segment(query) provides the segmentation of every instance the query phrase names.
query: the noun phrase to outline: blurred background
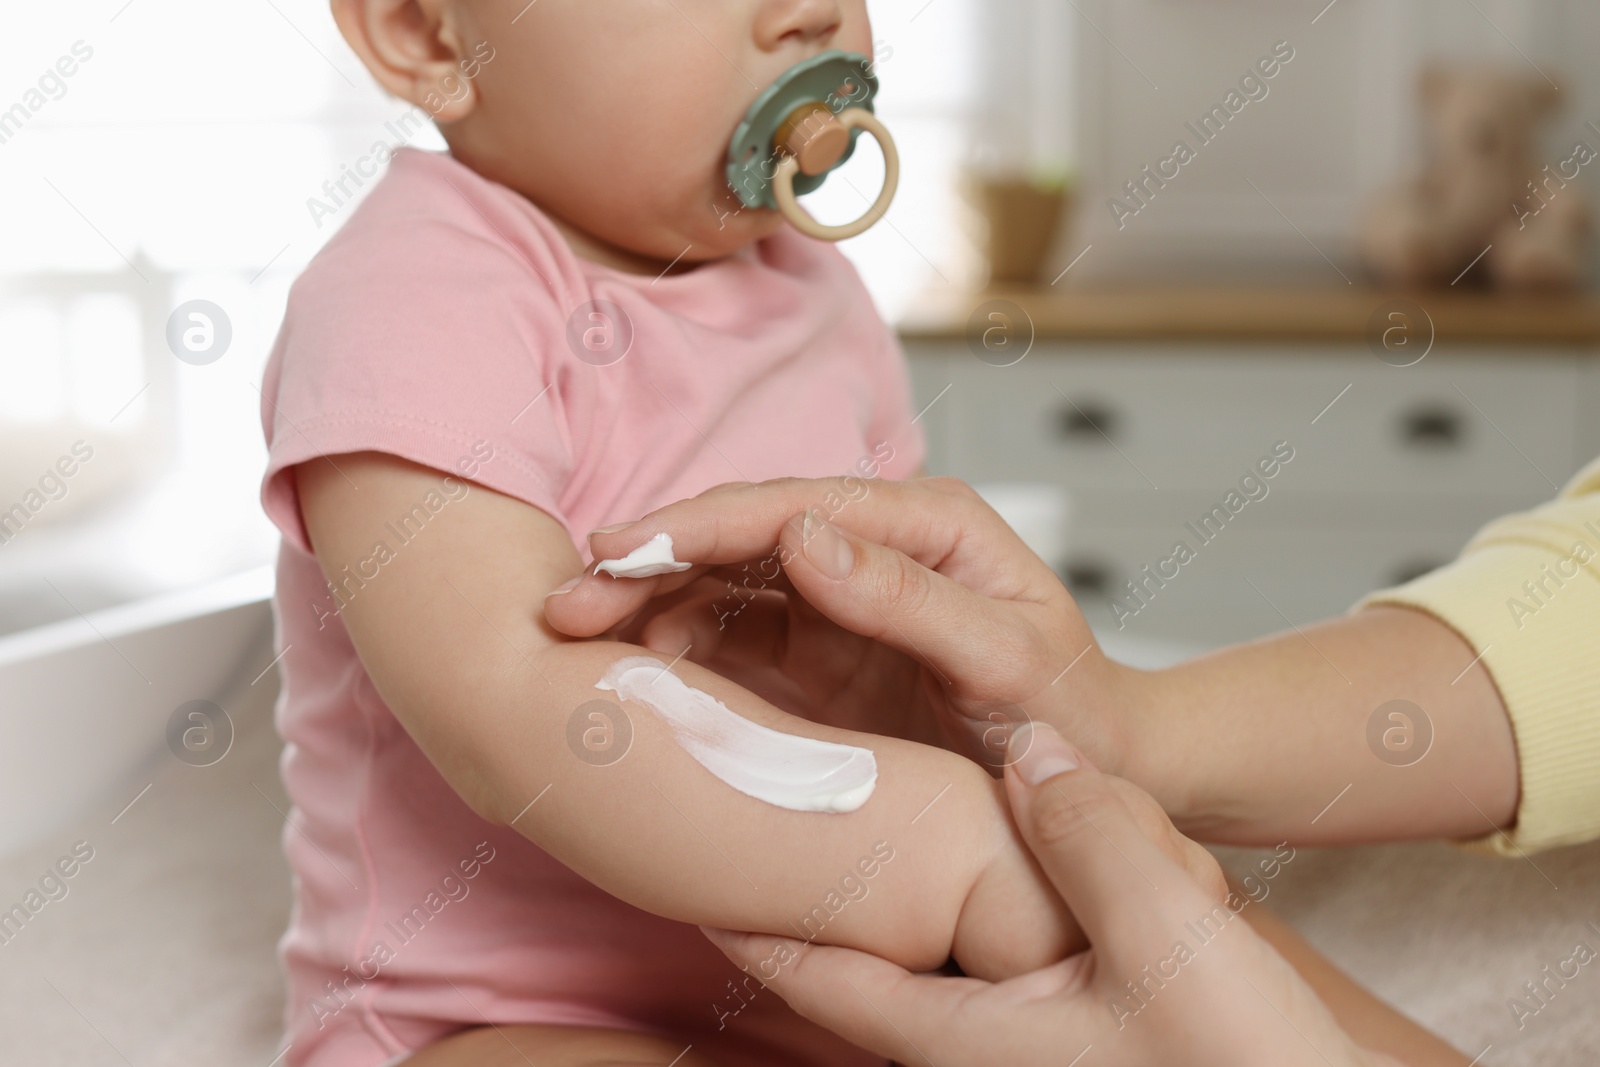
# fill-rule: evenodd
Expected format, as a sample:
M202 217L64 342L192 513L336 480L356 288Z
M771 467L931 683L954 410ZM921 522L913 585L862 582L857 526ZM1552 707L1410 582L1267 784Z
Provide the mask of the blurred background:
M845 245L888 318L903 325L933 450L930 468L980 481L1049 481L1072 500L1025 495L1040 530L1072 511L1047 548L1086 601L1132 627L1107 604L1278 439L1299 450L1274 492L1136 622L1152 634L1207 642L1246 635L1279 618L1230 573L1236 555L1297 622L1346 605L1359 591L1449 557L1482 518L1543 497L1600 444L1576 413L1593 396L1593 252L1585 239L1568 240L1557 295L1531 299L1496 281L1493 250L1447 285L1493 238L1486 221L1407 219L1418 229L1455 229L1464 252L1440 252L1429 296L1403 268L1377 275L1361 243L1395 195L1442 168L1501 223L1517 224L1512 202L1552 203L1537 221L1581 233L1600 169L1574 159L1575 145L1600 147L1600 82L1584 50L1600 30L1600 8L1573 0L1341 0L1313 3L1051 0L938 0L922 5L874 4L882 108L908 162L888 223ZM95 455L17 529L0 525L0 632L10 632L268 562L276 540L254 501L261 451L257 386L290 280L348 216L353 200L328 213L323 187L381 144L442 148L437 132L373 87L317 0L270 0L228 8L178 0L31 8L4 43L0 189L11 208L0 264L0 503L9 509L80 439ZM1393 338L1439 334L1429 360L1400 370L1372 358L1367 319L1403 280L1416 303ZM824 219L854 216L882 170L876 151L865 150L808 203ZM967 321L989 295L1006 298L1005 332ZM1309 420L1348 383L1351 391L1314 427ZM1426 107L1421 83L1432 68L1442 84ZM1469 174L1498 170L1503 192ZM1460 145L1489 157L1460 165Z
M972 480L1059 571L1114 652L1149 663L1344 611L1364 593L1446 562L1485 520L1545 500L1600 447L1600 322L1589 209L1600 181L1600 4L1575 0L873 0L881 113L905 161L900 195L883 224L842 246L905 341L933 471ZM220 762L250 721L270 740L271 661L263 603L277 536L259 511L261 373L292 279L351 213L314 209L324 187L380 145L443 148L438 133L377 89L337 34L323 0L93 0L18 7L0 46L0 197L8 207L0 255L0 715L0 855L19 857L0 904L21 895L30 870L87 811L123 819L176 754L190 769ZM257 957L231 975L238 1001L205 1038L149 1037L143 1064L213 1048L225 1063L240 1032L271 1054L274 977ZM264 739L250 776L168 790L173 820L212 812L209 788L239 788L264 832L281 832L285 815ZM828 222L857 215L881 178L881 157L865 149L807 205ZM70 992L56 991L63 1054L50 1062L108 1062ZM172 731L203 720L215 760L184 758ZM231 889L268 895L256 933L282 927L271 877ZM192 899L161 896L174 925ZM1524 1043L1524 1063L1560 1049ZM174 709L206 702L198 721Z

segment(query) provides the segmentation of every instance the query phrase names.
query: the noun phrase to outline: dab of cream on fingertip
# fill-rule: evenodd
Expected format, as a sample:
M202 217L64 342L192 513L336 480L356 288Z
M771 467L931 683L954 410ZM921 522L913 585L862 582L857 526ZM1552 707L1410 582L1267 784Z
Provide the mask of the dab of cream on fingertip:
M675 561L671 536L663 532L656 535L621 559L607 559L597 564L593 573L598 574L603 571L619 578L642 578L685 571L691 568L692 563Z
M849 813L863 806L874 791L878 774L872 750L783 733L743 718L711 695L687 685L661 662L647 656L624 657L611 665L594 688L616 692L621 699L645 704L667 722L679 744L702 766L741 793L781 808L805 812Z

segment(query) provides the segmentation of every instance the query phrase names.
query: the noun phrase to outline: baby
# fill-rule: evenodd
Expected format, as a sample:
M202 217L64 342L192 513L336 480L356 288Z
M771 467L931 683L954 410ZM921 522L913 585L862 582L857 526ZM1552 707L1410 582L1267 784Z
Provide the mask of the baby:
M793 476L910 477L923 455L898 347L838 250L793 231L775 211L739 207L722 170L729 137L756 95L797 63L825 51L871 52L863 0L333 0L340 29L383 87L434 112L450 153L399 150L382 181L296 282L264 381L262 413L269 449L263 504L283 534L276 603L284 687L277 713L284 779L295 809L283 839L295 875L293 919L279 946L289 982L287 1063L296 1067L672 1064L684 1067L882 1062L801 1019L713 948L693 924L782 933L868 950L918 970L956 960L971 974L1002 977L1061 958L1080 936L1015 834L997 784L978 764L936 747L825 725L830 715L626 641L623 632L575 642L543 622L542 600L590 565L585 533L721 484ZM762 747L845 758L846 789L817 801L750 785L742 755ZM686 737L671 700L733 719L755 745L720 771Z

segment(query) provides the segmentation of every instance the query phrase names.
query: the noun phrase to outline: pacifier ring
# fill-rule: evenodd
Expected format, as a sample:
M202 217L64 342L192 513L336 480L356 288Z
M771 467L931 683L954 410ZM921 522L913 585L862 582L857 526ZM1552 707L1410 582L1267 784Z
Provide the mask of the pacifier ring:
M795 154L785 154L778 165L772 179L772 192L778 209L793 227L809 236L826 241L840 241L863 233L883 217L896 194L899 180L900 161L893 138L873 113L863 108L850 108L836 115L834 121L846 131L859 129L868 133L878 142L884 158L885 173L883 187L877 199L867 212L852 222L829 226L818 221L799 204L794 187L796 178L802 171L801 160Z
M726 166L727 184L746 208L778 210L786 221L805 234L821 240L836 241L861 234L883 216L898 189L899 159L893 138L874 115L874 103L879 87L872 60L861 54L831 49L795 64L755 98L730 140ZM863 131L877 139L886 165L884 188L868 212L856 221L838 227L819 223L800 207L796 198L819 190L830 173L849 159Z

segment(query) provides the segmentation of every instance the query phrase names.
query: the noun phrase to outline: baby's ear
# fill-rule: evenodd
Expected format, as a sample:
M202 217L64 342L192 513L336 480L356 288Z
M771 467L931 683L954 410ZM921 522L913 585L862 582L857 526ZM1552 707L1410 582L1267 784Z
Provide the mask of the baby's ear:
M476 94L470 75L464 75L470 63L474 74L477 68L451 17L453 9L445 0L331 0L332 13L343 36L376 80L391 93L425 109L433 119L444 124L467 117L476 103Z

